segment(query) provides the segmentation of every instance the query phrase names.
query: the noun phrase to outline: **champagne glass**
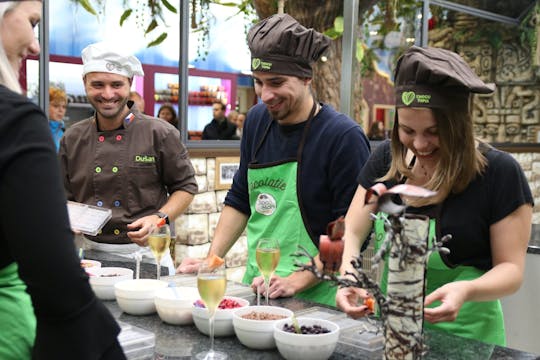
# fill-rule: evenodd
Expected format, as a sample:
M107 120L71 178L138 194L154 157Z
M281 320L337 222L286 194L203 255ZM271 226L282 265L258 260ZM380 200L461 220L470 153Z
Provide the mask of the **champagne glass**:
M266 305L269 305L269 285L270 279L278 265L280 257L280 250L278 241L274 239L268 238L260 238L257 244L256 253L256 261L259 269L264 279L265 289Z
M227 355L222 352L214 351L214 320L215 312L225 294L227 279L224 265L214 266L206 261L200 265L197 277L197 285L200 296L204 303L209 314L209 333L211 344L209 350L197 354L195 358L203 360L220 360L227 359Z
M171 240L170 229L168 225L163 223L158 223L158 225L153 229L148 238L148 244L153 255L155 257L157 269L157 279L160 280L160 276L161 270L160 264L161 260L167 251L169 251L169 248Z

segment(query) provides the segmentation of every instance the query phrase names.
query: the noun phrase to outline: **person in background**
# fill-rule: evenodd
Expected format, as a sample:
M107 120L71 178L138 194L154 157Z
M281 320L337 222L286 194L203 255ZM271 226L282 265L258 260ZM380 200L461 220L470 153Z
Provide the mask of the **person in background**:
M373 204L364 204L365 191L380 181L389 188L398 183L416 185L438 192L433 198L408 201L407 212L426 215L434 220L430 230L430 240L439 239L448 234L453 237L443 245L450 250L449 254L431 253L427 267L427 283L425 303L424 326L498 345L505 345L505 333L500 298L516 292L522 283L527 245L530 237L533 200L530 189L520 165L512 156L474 138L471 110L471 93L490 94L495 88L484 83L459 55L447 50L412 46L398 61L395 73L395 90L397 111L391 140L380 144L367 162L358 179L359 185L346 217L345 245L341 272L353 271L350 260L358 255L373 226L377 240L385 238L383 219L373 224L369 214L375 211ZM358 301L366 297L364 290L355 288L340 288L336 300L339 307L348 314L356 318L369 312L365 305L358 305ZM380 287L386 292L386 276Z
M258 238L270 237L279 241L281 257L275 273L270 282L269 298L295 296L324 304L335 305L335 289L327 283L319 282L310 271L297 272L295 261L310 261L305 257L294 257L301 244L314 257L318 267L322 268L317 249L319 236L325 233L327 224L345 214L356 188L355 175L359 173L370 152L369 143L359 125L345 115L337 112L330 105L318 103L311 88L314 64L329 46L331 39L312 29L307 29L287 14L271 16L252 27L247 36L252 58L251 62L256 94L263 102L249 109L243 132L239 168L234 177L232 186L225 199L225 205L218 222L208 255L224 256L247 226L248 258L243 282L252 286L254 291L265 292L264 280L259 275L255 253ZM195 272L201 260L185 258L177 272Z
M129 99L129 93L134 75L144 76L140 60L130 54L118 52L113 44L101 42L89 45L82 52L84 86L89 101L95 109L95 115L70 127L62 138L59 153L67 199L77 202L112 209L112 217L97 236L86 236L83 240L87 248L100 250L128 256L147 244L148 235L160 219L174 220L188 207L198 189L192 165L186 147L179 141L180 135L178 129L166 122L141 114L139 110ZM174 273L174 267L168 255L163 261L168 262L169 270Z
M50 130L58 152L60 140L64 133L65 129L64 121L63 120L65 116L67 107L67 98L66 94L62 89L54 87L49 87L49 124Z
M238 112L235 110L231 110L226 117L228 121L236 126L237 116L238 118Z
M213 120L208 124L204 127L203 131L202 140L233 140L237 139L236 134L236 125L228 121L225 115L226 105L219 101L215 101L212 105L213 116Z
M178 127L178 120L177 115L175 109L172 104L168 103L164 104L160 107L158 112L157 117L166 121L176 127Z
M136 91L131 91L129 94L129 100L133 101L135 105L139 111L140 112L144 114L145 110L145 102L143 97Z
M19 68L25 55L38 56L40 49L34 30L41 18L42 1L1 1L0 6L0 110L2 117L0 124L0 337L0 360L54 359L126 359L117 339L120 328L110 313L95 296L88 282L88 276L82 268L74 246L54 143L51 138L46 116L42 110L23 95L18 80Z
M386 138L385 135L384 124L380 121L376 121L371 124L370 129L368 133L368 138L371 140L383 140Z
M239 138L237 139L241 139L243 131L243 128L246 116L244 113L238 113L237 117L236 118L236 127L237 125L236 136Z

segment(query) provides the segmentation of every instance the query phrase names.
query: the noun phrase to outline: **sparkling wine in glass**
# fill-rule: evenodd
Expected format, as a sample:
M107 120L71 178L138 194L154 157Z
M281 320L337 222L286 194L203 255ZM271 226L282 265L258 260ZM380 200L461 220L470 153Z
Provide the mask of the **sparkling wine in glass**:
M220 360L227 359L227 355L222 352L214 351L214 320L215 312L225 293L227 280L224 265L217 266L206 261L200 265L197 277L197 285L200 296L204 303L209 314L209 334L211 343L209 350L197 354L195 358L203 360Z
M161 268L160 264L161 260L166 253L169 249L170 244L171 240L170 229L168 225L163 222L158 223L156 227L150 234L148 240L148 244L152 253L155 257L157 269L157 279L160 279Z
M256 253L256 259L258 267L264 279L265 289L266 305L269 305L269 285L270 279L278 265L280 257L280 250L278 241L276 239L266 238L260 238L257 244Z

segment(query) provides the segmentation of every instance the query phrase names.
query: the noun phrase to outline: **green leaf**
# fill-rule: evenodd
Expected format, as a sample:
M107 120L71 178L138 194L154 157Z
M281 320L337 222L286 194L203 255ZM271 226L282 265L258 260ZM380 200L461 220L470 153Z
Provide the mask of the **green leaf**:
M364 57L364 50L362 41L358 40L357 39L356 46L356 58L358 62L362 62L362 61Z
M174 13L177 13L177 9L166 0L162 0L163 5L170 11Z
M149 43L148 43L147 47L150 47L155 46L160 44L167 38L168 34L165 32L163 32L159 37Z
M77 1L86 11L95 16L97 16L97 13L93 8L88 0L77 0Z
M341 16L339 16L335 18L334 23L334 27L337 32L342 34L344 31L344 24L343 17Z
M125 12L121 15L120 22L120 26L122 26L126 19L131 15L133 10L132 9L128 9L124 11Z
M338 32L337 32L335 28L331 28L324 31L324 34L329 37L333 40L334 40L342 36L342 33Z
M217 2L219 5L231 7L238 7L239 4L232 2Z
M156 28L157 26L158 25L156 20L154 19L153 19L147 28L145 32L145 36L147 34Z

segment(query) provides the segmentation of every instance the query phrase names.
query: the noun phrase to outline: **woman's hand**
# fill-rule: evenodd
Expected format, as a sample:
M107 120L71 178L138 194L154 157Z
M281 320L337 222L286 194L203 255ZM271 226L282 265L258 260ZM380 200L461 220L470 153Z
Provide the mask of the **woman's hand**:
M368 306L364 305L363 302L365 299L369 298L369 294L366 290L358 288L350 287L345 288L341 288L337 290L336 299L336 303L339 308L344 312L354 319L362 317L372 313Z
M443 286L434 291L425 298L424 306L426 306L424 310L424 316L425 320L431 323L446 322L454 321L457 317L460 310L468 295L470 282L468 281L456 281ZM436 301L442 302L439 306L432 308L428 308L426 307Z

